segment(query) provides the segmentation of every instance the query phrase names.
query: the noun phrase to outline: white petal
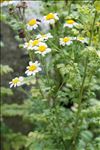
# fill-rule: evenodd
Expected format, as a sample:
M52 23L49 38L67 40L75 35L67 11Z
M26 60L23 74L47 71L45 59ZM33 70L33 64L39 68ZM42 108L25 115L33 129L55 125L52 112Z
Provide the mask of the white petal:
M14 84L14 87L16 87L16 84Z
M21 76L19 78L20 81L23 81L24 78Z
M20 86L22 84L19 82L18 81L17 86Z
M37 39L42 37L39 33L36 38L37 38Z
M58 15L59 14L55 13L55 19L58 20L59 20Z
M8 83L11 84L12 84L12 80L11 82Z
M13 86L13 84L11 84L10 87L11 89Z
M29 76L33 73L30 71L26 74Z
M52 18L49 22L50 24L54 24L55 22L54 18L53 20Z
M38 71L41 71L42 70L39 66L38 69Z
M26 70L25 73L26 74L30 71L28 70Z
M33 72L32 75L35 75L36 73L37 72Z
M39 26L36 24L32 27L35 29Z
M29 30L29 31L33 29L33 27L28 25L27 26L27 30Z
M39 23L41 22L37 21L37 25L41 24Z
M35 51L36 54L41 52L39 51Z
M48 47L46 51L48 52L51 52L51 49L49 48Z
M39 64L38 61L34 61L36 62L33 64L37 66Z
M68 45L69 45L73 42L71 41L70 41L65 44Z
M29 63L30 66L34 64L33 63L31 60Z

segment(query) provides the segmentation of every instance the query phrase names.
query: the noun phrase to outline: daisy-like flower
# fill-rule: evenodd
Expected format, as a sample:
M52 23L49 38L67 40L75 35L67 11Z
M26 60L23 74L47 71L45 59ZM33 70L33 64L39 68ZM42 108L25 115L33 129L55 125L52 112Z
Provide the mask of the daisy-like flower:
M48 47L45 43L40 42L38 46L38 47L35 48L36 52L34 53L38 53L42 55L42 56L46 56L44 55L48 53L51 52L51 49L49 48Z
M39 22L35 19L31 19L27 24L27 30L32 30L37 28L40 23L41 22Z
M59 20L57 13L49 13L48 15L44 16L44 22L51 24L53 24L58 20Z
M28 75L26 76L34 75L38 72L42 70L40 67L40 63L37 62L39 61L35 61L34 64L31 60L29 63L29 67L28 65L26 72L24 73Z
M32 40L30 40L30 41L25 43L23 46L23 48L27 48L25 49L30 50L32 49Z
M82 43L88 43L88 39L83 37L77 37L76 40L81 42Z
M14 87L22 85L23 83L24 78L22 77L15 77L14 80L13 78L11 82L9 82L10 86L11 89L14 85Z
M64 27L66 27L73 28L71 27L75 26L79 24L77 23L73 20L66 20L65 25L64 23Z
M60 38L60 45L65 46L66 45L70 45L72 43L72 39L69 37L63 37L65 38Z
M38 37L35 37L41 41L45 41L43 40L47 41L49 38L53 38L54 37L50 34L52 33L49 33L45 34L40 34L36 36Z
M40 40L38 39L34 40L30 40L30 41L25 43L23 47L27 49L28 50L32 50L39 44Z

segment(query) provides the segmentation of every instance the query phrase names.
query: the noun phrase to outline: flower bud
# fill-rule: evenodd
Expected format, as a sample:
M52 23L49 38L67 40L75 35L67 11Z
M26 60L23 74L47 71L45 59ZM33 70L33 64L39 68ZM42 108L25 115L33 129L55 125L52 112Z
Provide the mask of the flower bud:
M20 38L25 38L25 33L23 29L19 29L18 32Z

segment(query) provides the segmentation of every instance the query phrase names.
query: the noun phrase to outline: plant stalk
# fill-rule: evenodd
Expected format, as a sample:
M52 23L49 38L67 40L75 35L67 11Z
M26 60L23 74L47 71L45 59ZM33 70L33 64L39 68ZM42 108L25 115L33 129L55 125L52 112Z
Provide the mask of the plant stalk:
M76 150L76 143L79 130L78 126L79 124L80 114L82 106L81 103L82 105L82 101L83 95L84 87L86 76L88 64L88 57L87 55L86 59L84 71L84 74L81 86L80 91L79 99L78 108L77 115L76 113L77 116L75 124L74 132L72 141L71 148L70 150ZM96 20L97 12L95 12L95 13L92 26L90 35L89 46L91 46L92 39L93 35L95 22Z

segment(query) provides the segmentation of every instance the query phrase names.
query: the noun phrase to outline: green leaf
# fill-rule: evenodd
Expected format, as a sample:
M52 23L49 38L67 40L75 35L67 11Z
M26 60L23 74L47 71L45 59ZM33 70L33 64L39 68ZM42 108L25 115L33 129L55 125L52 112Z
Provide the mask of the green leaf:
M92 140L93 136L92 132L88 131L90 130L86 130L82 132L81 131L81 136L82 140L84 140L86 142L90 142Z
M11 89L3 87L0 88L1 92L1 96L13 95L13 91Z
M0 68L0 74L2 75L6 74L10 72L13 72L13 69L7 65L2 65L1 63Z

